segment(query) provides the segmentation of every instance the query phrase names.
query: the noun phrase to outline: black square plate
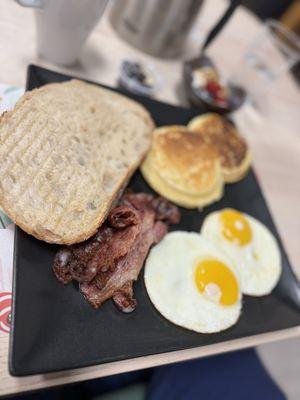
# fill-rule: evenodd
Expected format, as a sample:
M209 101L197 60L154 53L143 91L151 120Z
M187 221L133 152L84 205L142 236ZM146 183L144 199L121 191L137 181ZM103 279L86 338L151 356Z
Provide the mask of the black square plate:
M54 277L51 266L58 246L47 244L28 235L20 229L16 228L14 266L14 297L10 354L10 373L19 376L75 368L155 354L210 345L226 341L284 329L300 325L300 287L293 273L253 171L241 182L227 186L222 200L205 209L202 213L182 209L182 222L171 229L193 230L198 232L204 218L210 212L225 207L234 207L255 217L268 226L277 238L281 248L283 264L283 272L280 282L271 295L258 298L244 296L243 312L239 321L235 326L221 333L207 335L194 333L171 324L160 315L151 304L145 289L142 271L134 289L138 304L137 309L131 314L121 314L109 300L97 312L85 301L75 285L62 286ZM151 113L157 125L176 124L185 124L200 111L176 107L126 93L130 97L140 101ZM50 82L59 82L67 80L71 77L30 65L28 72L27 89L32 89ZM138 172L136 173L129 184L136 191L152 192Z

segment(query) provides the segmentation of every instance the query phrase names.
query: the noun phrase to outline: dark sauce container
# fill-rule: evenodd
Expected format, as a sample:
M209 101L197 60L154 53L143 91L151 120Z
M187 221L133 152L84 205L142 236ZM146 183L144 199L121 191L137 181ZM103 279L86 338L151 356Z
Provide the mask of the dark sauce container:
M228 114L233 112L242 106L246 98L246 93L244 89L228 82L220 81L229 90L229 97L226 106L223 106L216 103L205 88L198 87L194 87L193 82L193 71L200 68L207 67L211 67L217 71L217 69L212 61L209 57L203 55L194 59L184 62L183 69L183 79L186 96L190 104L194 107L198 107L207 111L208 112L215 112L219 114Z

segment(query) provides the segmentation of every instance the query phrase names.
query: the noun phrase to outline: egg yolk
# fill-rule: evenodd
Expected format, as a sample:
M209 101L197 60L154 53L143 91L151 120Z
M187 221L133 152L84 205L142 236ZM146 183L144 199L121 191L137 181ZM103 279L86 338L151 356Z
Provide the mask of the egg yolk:
M212 300L222 305L227 306L233 305L238 301L239 295L239 288L237 280L232 271L223 263L214 259L207 259L199 262L195 270L195 280L197 287L201 294L204 294Z
M227 240L235 243L239 246L244 246L251 242L252 238L252 232L248 221L243 215L243 214L233 209L228 209L220 213L220 218L222 226L222 234Z

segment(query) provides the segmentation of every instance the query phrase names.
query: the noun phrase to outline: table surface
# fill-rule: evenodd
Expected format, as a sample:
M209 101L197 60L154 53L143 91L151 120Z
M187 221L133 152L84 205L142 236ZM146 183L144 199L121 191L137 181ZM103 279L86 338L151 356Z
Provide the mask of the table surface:
M250 107L245 107L234 115L234 119L250 144L254 158L254 165L274 218L296 273L300 278L300 248L299 244L300 224L300 183L299 179L300 163L300 96L298 87L292 77L288 74L275 81L266 96L268 106L263 115L259 114ZM182 61L161 60L144 54L128 45L115 35L110 26L106 14L95 28L83 50L80 61L73 68L61 68L48 63L35 56L35 28L32 10L23 8L10 0L1 0L0 5L0 58L1 62L0 75L0 82L23 87L25 83L27 65L33 63L52 69L114 86L122 58L133 58L150 62L163 77L163 86L157 98L175 104L181 104L178 87L181 77L181 69ZM8 346L8 335L0 333L0 395L4 395L94 378L126 371L148 367L211 354L217 352L255 344L270 341L270 337L262 335L254 341L250 338L245 342L228 343L202 349L195 349L147 357L57 373L20 378L10 377L7 368ZM261 24L255 17L243 8L239 8L221 35L211 47L209 53L226 75L235 70L245 48L260 28ZM211 0L206 2L189 37L185 57L195 55L201 39L226 8L225 0ZM300 327L290 330L273 334L272 341L300 334Z

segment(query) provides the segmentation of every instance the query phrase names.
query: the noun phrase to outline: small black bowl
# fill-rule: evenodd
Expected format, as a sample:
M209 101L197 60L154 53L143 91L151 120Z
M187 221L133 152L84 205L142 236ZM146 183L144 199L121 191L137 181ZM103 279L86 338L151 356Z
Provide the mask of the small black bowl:
M215 112L219 114L225 114L230 113L236 110L241 107L244 102L246 98L246 93L244 89L240 87L230 83L226 82L225 85L229 90L230 95L229 100L228 106L222 106L215 103L208 95L207 90L199 88L195 88L192 83L193 81L193 71L196 69L206 67L211 67L217 70L217 69L212 61L209 57L203 55L196 58L185 62L183 68L183 79L186 93L189 101L192 106L201 108L211 112Z
M154 71L151 65L140 64L142 63L132 60L123 60L120 67L120 72L118 80L118 85L119 87L129 91L134 94L140 95L148 97L153 97L158 88L160 87L158 74ZM147 82L147 77L151 79L152 83Z

